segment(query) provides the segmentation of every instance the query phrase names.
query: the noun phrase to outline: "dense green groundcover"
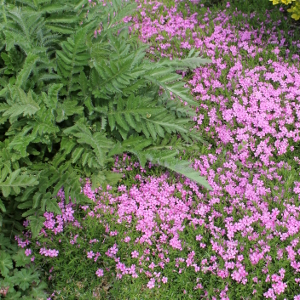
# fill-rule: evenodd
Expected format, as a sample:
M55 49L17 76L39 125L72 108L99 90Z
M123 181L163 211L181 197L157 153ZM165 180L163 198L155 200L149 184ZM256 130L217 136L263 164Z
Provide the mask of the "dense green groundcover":
M44 211L61 213L55 197L63 186L67 198L82 204L89 200L81 192L80 178L91 177L94 187L104 184L116 184L123 176L110 172L110 166L114 155L128 151L136 155L143 166L148 160L182 174L210 188L205 179L190 167L190 162L176 159L179 149L203 141L192 129L194 112L180 101L197 106L181 78L174 70L195 68L209 61L199 57L193 50L185 60L165 60L155 63L144 58L147 46L139 44L137 36L129 36L126 23L121 20L136 10L136 4L117 0L108 5L97 5L88 1L48 1L5 1L1 7L0 62L1 71L0 86L0 146L1 232L11 240L22 228L22 219L27 216L34 238L38 235L45 220ZM35 269L22 268L26 262L13 257L15 245L7 245L6 239L1 249L1 274L10 285L9 295L14 298L32 293L30 281L39 282L37 274L30 278ZM30 275L24 285L19 279L19 271ZM172 141L172 134L180 134L181 140ZM13 286L17 286L18 294L12 294Z
M299 39L288 18L267 1L184 1L138 2L115 0L111 2L37 0L3 2L0 14L0 209L1 232L0 269L0 299L263 299L300 299L298 271L299 205L300 182L299 177L299 86Z

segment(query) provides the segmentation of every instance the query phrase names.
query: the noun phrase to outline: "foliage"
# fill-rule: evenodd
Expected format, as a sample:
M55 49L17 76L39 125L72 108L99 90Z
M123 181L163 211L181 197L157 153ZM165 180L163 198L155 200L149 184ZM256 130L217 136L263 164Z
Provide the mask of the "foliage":
M1 234L0 237L1 242L0 259L0 271L2 278L0 282L0 298L15 300L16 299L47 299L47 295L44 293L44 289L47 288L47 284L40 280L40 272L31 262L30 257L25 254L25 249L18 249L16 244L13 245L8 238Z
M93 191L88 182L83 188L84 192L97 202L96 206L76 206L70 203L64 207L60 204L63 215L45 213L44 231L38 237L40 245L36 243L28 245L35 256L35 260L51 277L49 287L58 291L53 299L100 299L192 299L196 298L237 299L300 299L299 290L299 197L300 192L298 123L299 59L297 47L290 47L285 40L291 38L288 27L291 20L284 21L284 16L276 9L269 11L272 2L255 0L233 1L224 4L222 12L219 7L208 8L194 5L195 1L172 3L178 8L168 10L155 1L147 11L141 8L140 15L146 13L134 27L140 26L140 36L145 41L160 51L157 56L185 56L189 45L197 45L198 50L213 57L214 64L188 73L185 79L195 90L195 96L201 100L201 106L197 108L199 131L206 130L206 136L215 142L216 147L203 147L203 151L196 150L193 167L206 176L215 190L207 193L188 180L168 173L161 176L161 170L149 163L145 169L140 167L134 155L129 165L123 163L130 156L116 157L114 165L115 171L133 170L122 179L117 193ZM183 156L190 160L190 142L177 140L177 134L167 132L163 138L157 134L156 141L149 131L149 138L134 136L124 141L120 140L112 147L115 154L137 146L139 160L147 159L148 149L159 151L170 147L187 150ZM131 109L124 102L110 110L115 114ZM84 134L76 127L71 130L85 146ZM59 252L56 258L50 257L40 252L41 248ZM175 106L170 109L177 115L185 113ZM178 249L175 237L180 239L182 250ZM187 17L181 18L180 9L185 10ZM169 98L162 96L159 101L164 104ZM61 231L61 219L68 220ZM92 181L97 187L97 173ZM198 8L198 17L193 10L188 8ZM116 251L116 257L111 257L112 250ZM144 129L140 127L140 134L145 135ZM161 34L166 40L157 39ZM270 164L264 159L270 156ZM138 129L139 120L134 119ZM103 137L92 136L93 140ZM241 12L248 13L249 19Z
M146 46L141 46L135 37L130 37L127 29L128 25L121 20L135 10L135 4L114 0L111 5L104 6L84 1L77 2L73 0L65 1L63 5L58 0L22 1L5 1L0 16L1 23L0 56L0 189L2 193L0 201L2 231L8 236L12 236L23 228L19 223L25 216L29 219L33 237L37 236L45 220L43 216L44 211L61 213L55 196L63 186L67 201L82 203L89 200L81 192L80 178L92 177L95 186L118 182L123 176L109 171L113 155L126 151L136 154L143 166L149 160L184 175L209 188L208 183L191 169L188 163L175 158L179 148L168 149L167 144L161 144L161 152L157 152L158 143L170 134L180 134L187 145L200 140L192 131L191 110L180 101L197 106L176 71L195 68L208 61L199 57L199 53L191 51L186 59L170 61L163 59L155 63L145 59Z
M174 273L175 263L179 256L184 258L190 251L190 247L195 245L194 240L197 234L203 233L203 228L194 228L185 217L185 213L179 209L188 204L180 196L190 191L185 178L179 179L173 174L169 177L157 168L150 168L148 163L145 167L147 176L141 177L139 164L135 159L125 155L120 160L120 164L116 164L117 169L121 168L132 167L131 171L125 171L124 174L133 187L127 191L125 185L120 186L117 192L91 191L91 186L88 181L84 187L86 193L95 198L95 203L81 207L72 203L66 205L63 200L64 194L60 194L62 200L60 203L63 219L70 219L62 224L63 230L55 234L57 227L55 223L61 216L54 214L47 214L47 220L38 239L38 243L28 244L37 264L43 266L44 273L50 278L49 287L53 294L53 299L137 299L185 299L181 290L185 279L177 280ZM172 239L179 214L186 230L180 233L183 247L183 251L170 247L169 243ZM136 201L140 202L140 210L145 212L145 215L137 213L132 214L132 218L125 213L125 218L118 214L122 209L122 202L131 199L132 208L136 206ZM161 283L160 288L151 290L147 288L149 264L155 261L156 281ZM144 222L151 222L158 224L151 229L169 224L174 226L172 230L166 230L152 234L150 225L148 229L141 226ZM184 288L193 289L196 278L192 268L186 270L185 278L190 282ZM149 205L157 208L157 214L148 212L146 203L151 199L160 199L161 205ZM133 196L135 188L145 186L143 196L130 197L131 191ZM159 268L158 258L165 251L167 260L163 268ZM42 253L41 249L55 249L59 254L54 257ZM182 182L184 189L180 190L171 188L170 182ZM218 283L218 279L212 278L209 274L203 277L208 285L213 280ZM161 211L170 212L169 221L166 220ZM165 242L161 243L163 232L168 236ZM165 276L169 279L168 283L162 283L161 279ZM139 251L139 258L133 255L135 251ZM130 216L130 205L126 204ZM209 241L209 235L205 235L205 240ZM179 207L172 208L175 202ZM204 248L202 255L208 251ZM152 254L143 261L150 253L150 249ZM101 274L96 273L100 268ZM200 289L196 294L201 295Z

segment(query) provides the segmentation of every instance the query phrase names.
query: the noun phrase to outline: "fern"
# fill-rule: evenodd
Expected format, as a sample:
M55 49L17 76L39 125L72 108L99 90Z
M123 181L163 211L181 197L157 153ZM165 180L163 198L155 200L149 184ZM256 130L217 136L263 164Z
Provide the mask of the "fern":
M5 181L0 182L0 187L2 191L2 193L4 197L8 197L11 193L19 194L22 188L38 184L38 182L35 177L31 177L27 174L20 174L22 169L18 169L13 172L9 174ZM1 177L3 177L3 174L1 174Z
M81 144L86 144L90 146L92 148L95 155L95 158L98 164L102 167L103 167L106 159L106 154L111 147L112 149L113 143L113 142L106 137L105 134L101 133L102 132L97 132L93 134L85 125L78 123L72 127L68 128L64 130L64 133L68 135L72 134L73 136L77 138L77 142Z
M27 116L31 116L35 114L40 108L38 104L33 100L32 93L30 90L26 96L26 94L22 89L16 86L8 86L9 91L11 96L10 100L8 101L9 107L8 106L6 110L3 109L3 116L7 116L10 118L10 122L13 123L14 120L17 120L20 115Z
M180 60L152 62L145 59L147 45L141 45L136 36L129 36L127 28L130 24L121 21L136 9L136 4L120 0L114 0L105 7L91 4L85 0L66 0L63 4L57 0L6 0L0 13L0 46L1 64L0 75L0 219L3 223L2 229L8 236L22 229L21 222L26 216L30 220L33 234L37 236L43 224L45 211L60 212L56 197L59 190L64 189L66 201L72 200L77 203L84 203L89 200L81 193L80 178L91 177L93 189L100 185L117 184L122 175L110 172L113 155L129 151L137 157L143 166L150 160L208 187L207 182L185 162L176 159L179 151L203 141L199 135L192 131L194 110L183 105L181 101L197 106L176 70L192 69L208 61L198 57L199 53L191 51L187 58Z
M158 151L157 147L147 147L152 144L152 140L142 139L139 137L131 137L126 141L119 143L111 150L110 155L115 155L120 154L124 152L129 152L133 154L138 158L140 163L142 167L145 167L146 162L150 161L155 164L165 167L194 181L198 183L207 189L211 190L210 186L204 177L199 176L199 172L195 171L191 166L191 162L180 160L175 158L178 153L178 149L165 149L167 140L164 141ZM174 140L172 144L174 145Z
M81 28L74 34L73 38L69 38L61 44L62 50L56 52L58 57L57 61L58 69L58 73L63 79L63 83L65 87L66 91L66 95L69 95L71 91L76 91L80 88L77 84L77 77L83 69L89 59L89 55L85 41L87 32L85 28Z
M40 27L43 27L43 21L42 16L40 13L29 10L23 10L17 7L11 8L9 5L6 9L6 17L8 21L5 27L4 32L6 39L6 50L10 50L15 44L21 47L23 51L27 54L31 51L32 52L36 51L36 49L38 38L38 34L37 32Z

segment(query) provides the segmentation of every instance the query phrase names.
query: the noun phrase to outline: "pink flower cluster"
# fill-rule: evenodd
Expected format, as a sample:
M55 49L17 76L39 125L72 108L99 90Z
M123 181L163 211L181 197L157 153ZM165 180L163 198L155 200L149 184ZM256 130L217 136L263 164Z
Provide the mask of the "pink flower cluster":
M57 257L59 253L59 251L55 249L51 249L41 248L39 253L44 256L53 257Z
M213 299L229 299L227 294L232 285L251 289L250 296L271 299L281 299L290 288L300 285L300 245L299 241L300 223L300 177L287 184L287 174L298 175L285 158L294 151L294 145L300 141L300 75L299 56L295 54L293 65L287 59L286 39L276 31L278 23L271 24L272 30L267 25L271 20L261 23L259 29L255 29L247 23L247 16L235 10L233 16L242 17L239 25L232 25L231 18L225 10L216 15L207 8L201 18L196 13L184 18L182 13L177 11L177 4L181 1L175 1L175 7L168 8L158 1L139 3L140 17L133 17L133 30L137 30L142 41L147 42L151 39L155 41L149 52L172 58L176 56L180 57L194 46L201 54L209 56L212 60L211 64L197 68L188 83L195 98L199 103L194 120L199 133L215 140L217 147L208 154L200 155L193 160L193 168L206 177L213 189L209 192L187 179L178 178L170 183L168 173L158 177L143 177L146 170L139 167L139 163L132 163L128 155L116 158L114 172L123 172L139 168L141 174L136 175L136 184L130 187L119 186L117 195L99 190L93 191L88 180L81 191L95 202L95 207L81 206L87 217L104 224L106 238L114 241L105 252L105 258L114 262L118 280L127 275L133 278L145 276L149 290L158 287L162 284L172 284L171 276L167 275L167 269L177 276L191 271L195 280L193 290L208 295L206 283L200 280L200 276L213 276L221 282L226 282L222 290L217 289ZM73 204L64 205L64 192L60 191L62 215L56 216L52 213L45 213L44 234L47 230L55 235L62 233L66 225L81 226L74 216ZM82 250L85 256L96 261L101 253L90 250ZM46 256L56 256L59 252L42 247L39 253ZM17 238L19 246L24 248L30 245L29 238L25 235L26 241ZM122 238L119 230L112 229L115 224L127 229ZM106 216L113 216L114 224L105 224ZM129 250L126 257L121 257L121 246ZM92 247L101 237L96 237L88 242ZM95 276L104 277L104 270L98 269ZM77 235L69 242L77 247ZM179 48L178 53L169 50L175 45ZM188 240L186 232L192 235L193 241ZM300 295L295 295L293 300L300 300ZM248 19L256 18L254 12ZM158 16L159 8L164 12ZM32 255L28 248L26 254ZM300 164L299 158L293 159Z

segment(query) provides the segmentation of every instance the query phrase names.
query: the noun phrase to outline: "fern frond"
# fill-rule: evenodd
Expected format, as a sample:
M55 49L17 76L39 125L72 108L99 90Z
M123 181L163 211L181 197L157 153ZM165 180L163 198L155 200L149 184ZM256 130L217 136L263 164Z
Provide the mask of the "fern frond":
M64 130L64 133L69 135L70 134L77 138L77 142L81 144L86 144L90 146L93 150L96 157L98 163L103 167L106 159L107 153L113 146L114 144L111 140L107 138L105 134L100 132L97 132L93 134L92 133L85 125L76 123L77 124L72 127L68 128Z
M97 72L98 77L99 77L97 81L93 81L93 85L98 88L93 94L105 98L118 92L123 92L123 90L130 88L132 84L134 84L145 71L140 65L145 54L145 47L141 50L133 50L125 39L110 36L110 43L102 45L97 43L92 49L91 56L94 68ZM95 74L90 74L94 77L95 77ZM125 92L128 94L129 90Z
M64 84L50 84L48 88L48 98L45 94L44 101L48 108L52 109L56 109L58 100L58 95L60 90L62 89L63 85Z
M46 24L46 28L52 31L53 32L60 34L64 34L69 35L73 34L74 30L73 30L72 26L62 25L58 25Z
M37 45L37 31L43 28L44 21L42 17L42 14L31 9L27 10L16 7L6 12L6 16L8 21L4 28L4 32L6 39L7 50L11 49L15 45L19 45L23 50L26 54L30 52L34 53Z
M26 94L21 88L13 86L9 87L11 97L10 108L6 110L3 114L3 116L9 116L11 123L12 123L14 118L16 117L17 118L21 115L25 116L29 115L30 116L35 114L40 108L38 104L33 100L31 91L30 90L26 96Z
M200 67L205 64L207 64L213 62L209 59L199 57L199 52L194 52L194 49L192 49L186 58L178 59L174 59L171 61L168 59L163 59L158 62L158 65L163 66L176 68L178 70L182 70L188 68L192 70L193 70Z
M117 5L115 0L113 0L112 3L113 3L113 7L115 11L115 14L113 14L111 19L110 22L111 24L115 24L123 20L124 17L132 15L136 10L137 8L137 4L135 3L124 3L124 1L119 1L119 3Z
M35 54L29 52L25 60L22 70L18 73L15 85L19 87L24 87L25 84L37 61L39 60L39 56Z
M34 136L52 135L53 134L54 135L60 131L59 127L56 124L54 115L49 113L49 111L44 107L40 110L39 110L35 116L35 120L34 121L32 120L28 121L28 125L32 126L32 130L31 134Z
M66 95L70 95L70 92L78 90L78 86L77 84L79 78L75 76L78 75L83 71L83 67L87 65L89 60L89 54L87 50L86 41L86 29L81 27L72 38L69 38L61 44L63 50L55 52L57 53L58 76L59 74L63 79L63 83L66 87Z
M151 161L154 163L160 165L169 169L188 178L193 181L199 184L209 190L212 190L212 188L208 182L205 178L199 175L199 171L196 171L190 166L192 162L184 161L172 158L170 159L163 159L155 158Z
M19 194L21 190L21 188L24 188L30 186L36 185L39 183L35 177L30 176L27 174L19 174L21 173L21 169L17 169L9 175L5 181L0 182L0 188L4 197L8 197L12 192L12 191L17 194Z
M109 155L112 156L128 151L128 149L136 149L137 151L141 151L153 144L153 140L151 138L149 139L145 139L144 137L140 136L130 136L129 138L121 143L120 142L118 143L110 150Z
M114 186L115 185L122 179L123 174L121 173L117 173L109 171L102 171L92 174L91 178L92 184L92 190L101 186L105 187L104 188L108 185Z
M24 131L14 136L14 138L10 141L9 148L10 150L14 149L14 151L19 152L22 158L28 156L27 149L28 145L36 138L32 135L25 135L25 134L27 130Z
M123 129L129 132L129 130L133 130L139 133L143 133L148 138L151 136L156 141L157 136L164 137L166 133L186 133L189 131L184 126L190 123L190 119L186 118L177 119L174 115L170 114L167 109L161 106L157 106L155 101L142 98L134 97L132 94L128 99L124 100L122 99L118 99L117 107L111 106L107 114L110 128L113 130L117 127L117 130Z

